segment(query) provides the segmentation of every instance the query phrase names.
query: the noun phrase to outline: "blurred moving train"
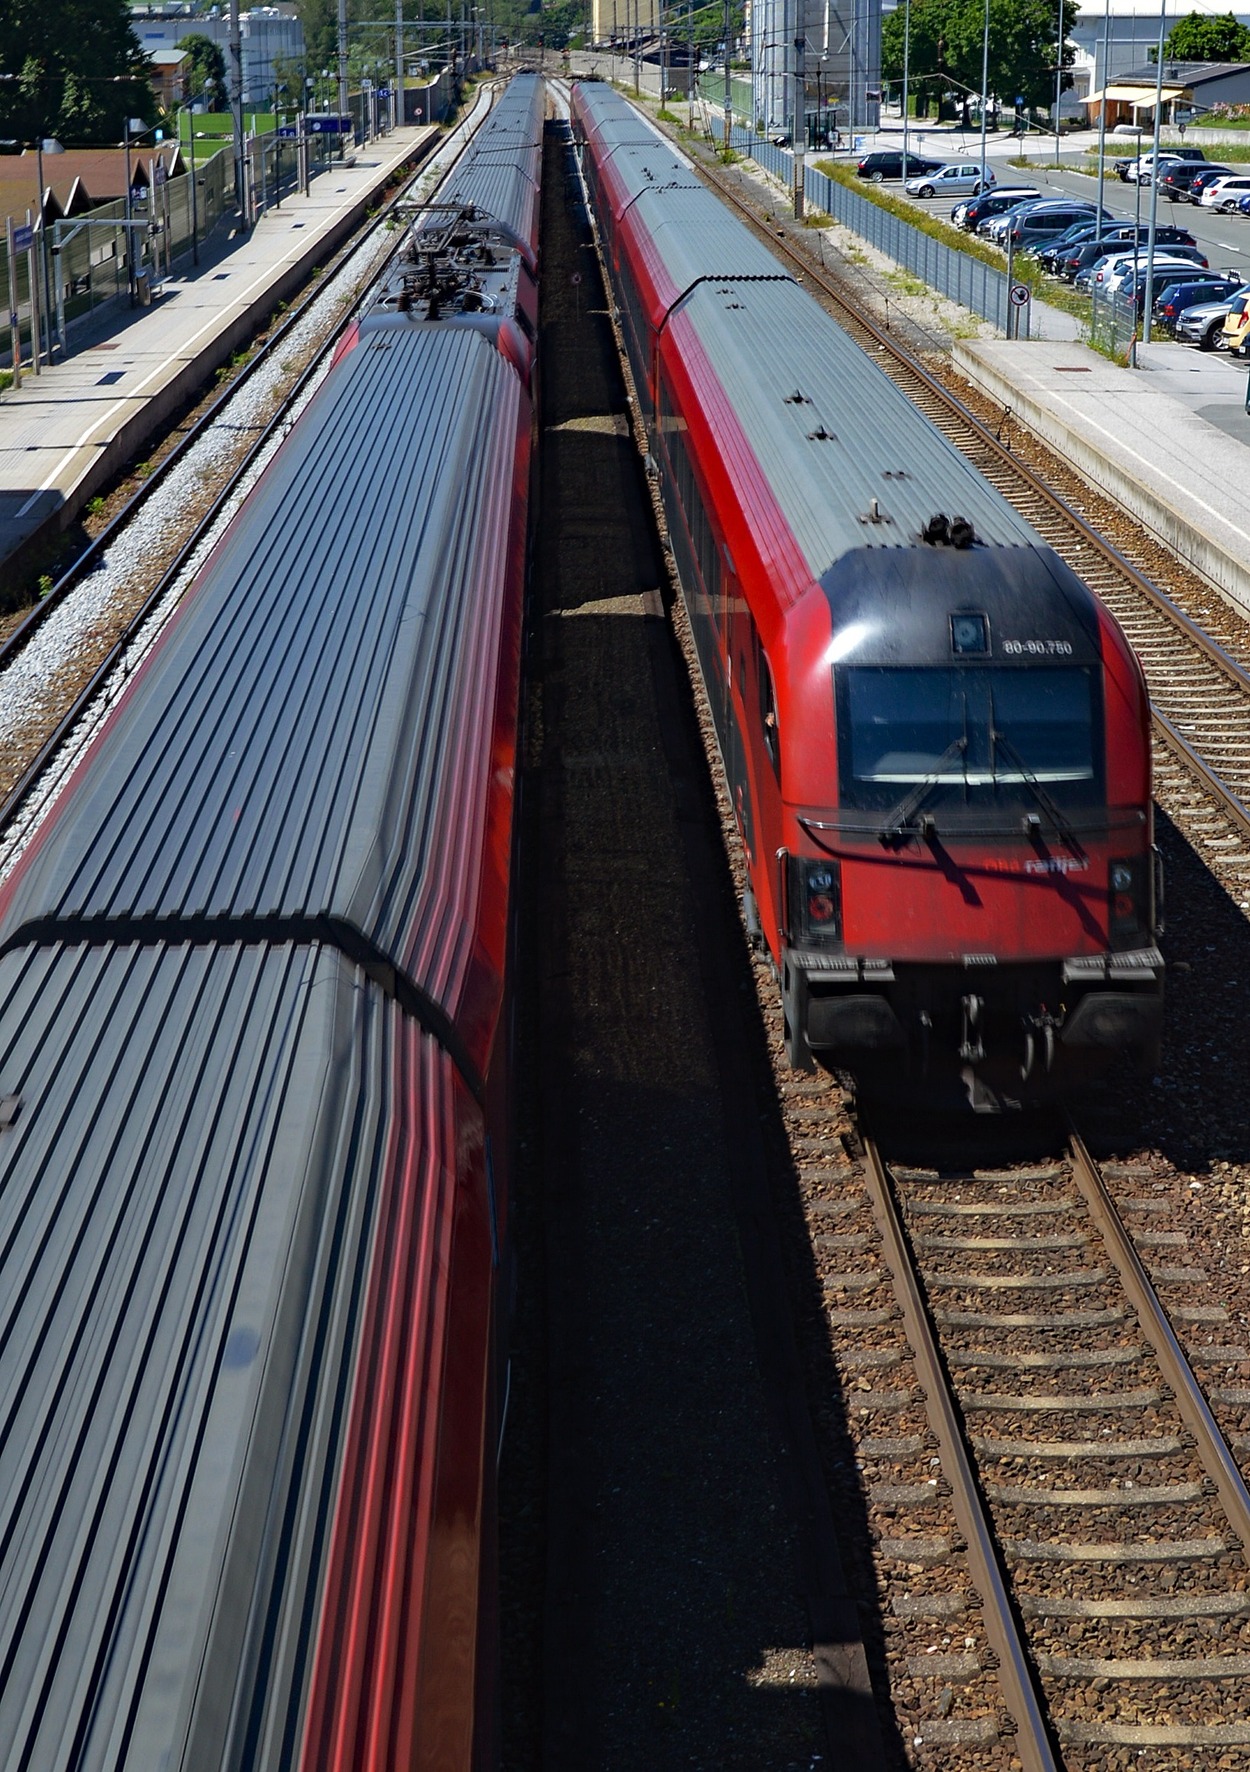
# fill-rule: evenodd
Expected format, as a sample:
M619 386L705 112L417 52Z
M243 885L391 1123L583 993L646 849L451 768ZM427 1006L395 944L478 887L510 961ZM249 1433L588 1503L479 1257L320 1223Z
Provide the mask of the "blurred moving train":
M573 88L573 128L659 480L681 584L749 866L748 922L759 929L780 978L790 1063L851 1066L865 1082L928 1081L984 1109L1089 1073L1123 1052L1152 1066L1161 1034L1163 965L1158 948L1148 703L1141 671L1118 625L1083 584L701 183L689 162L615 91L590 81Z
M493 1487L503 1379L496 1307L506 1231L512 829L529 485L543 85L522 76L500 98L403 248L383 301L348 334L329 373L106 719L0 893L0 1764L13 1769L465 1769L494 1760Z

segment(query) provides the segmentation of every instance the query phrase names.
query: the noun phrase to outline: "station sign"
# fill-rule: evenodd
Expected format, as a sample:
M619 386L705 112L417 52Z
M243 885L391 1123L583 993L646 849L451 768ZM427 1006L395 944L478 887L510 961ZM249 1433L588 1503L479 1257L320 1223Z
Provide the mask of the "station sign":
M18 252L28 250L33 246L34 232L33 225L23 225L14 228L13 238L14 250Z
M326 114L317 114L306 117L306 129L309 134L347 134L353 132L353 119L349 116Z

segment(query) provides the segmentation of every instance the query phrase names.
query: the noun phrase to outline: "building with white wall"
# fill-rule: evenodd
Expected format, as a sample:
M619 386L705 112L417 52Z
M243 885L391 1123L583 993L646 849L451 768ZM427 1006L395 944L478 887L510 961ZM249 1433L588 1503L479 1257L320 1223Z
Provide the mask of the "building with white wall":
M799 111L799 85L802 81L802 106L807 115L826 115L842 129L875 128L880 106L880 0L748 0L748 24L755 123L766 131L792 133Z
M275 83L275 62L284 59L303 61L306 50L299 16L271 7L255 7L241 14L241 33L244 106L267 105ZM210 38L228 59L229 22L224 8L216 6L207 14L194 12L187 3L142 4L131 7L131 24L145 52L174 50L180 41L191 34Z

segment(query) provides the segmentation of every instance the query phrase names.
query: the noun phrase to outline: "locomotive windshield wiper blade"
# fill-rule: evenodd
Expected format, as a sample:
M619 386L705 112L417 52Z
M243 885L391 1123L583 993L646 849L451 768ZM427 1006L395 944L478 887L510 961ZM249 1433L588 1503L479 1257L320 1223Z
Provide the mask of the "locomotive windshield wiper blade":
M1035 773L1027 766L1003 733L991 727L991 743L994 750L1001 749L1050 821L1054 830L1076 855L1083 853L1079 840L1068 822Z
M938 760L933 769L919 781L889 814L879 833L882 843L888 844L906 837L912 829L912 821L932 792L941 782L945 767L968 749L968 737L964 734L955 739Z

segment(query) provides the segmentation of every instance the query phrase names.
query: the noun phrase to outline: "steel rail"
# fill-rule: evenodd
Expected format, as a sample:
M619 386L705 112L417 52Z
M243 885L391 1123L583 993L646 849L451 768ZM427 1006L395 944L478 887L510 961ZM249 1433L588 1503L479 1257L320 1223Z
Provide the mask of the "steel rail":
M1180 1411L1195 1440L1197 1454L1215 1487L1231 1528L1245 1550L1250 1550L1250 1492L1210 1409L1197 1378L1102 1177L1075 1126L1068 1122L1074 1177L1136 1313L1140 1329L1154 1351Z
M435 136L418 146L401 177L401 187L378 214L368 217L330 257L317 267L318 274L304 297L286 315L279 326L237 372L99 534L93 538L51 587L0 645L0 674L15 659L51 612L70 595L81 578L117 540L122 531L194 445L211 429L244 385L269 362L322 295L327 280L338 273L367 235L384 223L402 197L403 190L443 142L441 137ZM395 246L385 262L399 249Z
M1205 790L1217 801L1223 814L1249 842L1250 840L1250 809L1214 772L1207 763L1178 731L1171 721L1152 705L1151 713L1154 727L1161 740L1179 761L1198 778Z
M861 1120L860 1127L869 1192L918 1377L924 1393L926 1413L939 1447L942 1471L951 1487L953 1512L966 1542L971 1576L984 1607L987 1637L999 1661L998 1676L1006 1706L1017 1728L1013 1750L1025 1772L1060 1772L1061 1763L1056 1757L979 1485L968 1453L961 1420L929 1313L923 1288L901 1223L885 1163L874 1138Z

